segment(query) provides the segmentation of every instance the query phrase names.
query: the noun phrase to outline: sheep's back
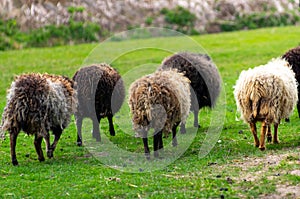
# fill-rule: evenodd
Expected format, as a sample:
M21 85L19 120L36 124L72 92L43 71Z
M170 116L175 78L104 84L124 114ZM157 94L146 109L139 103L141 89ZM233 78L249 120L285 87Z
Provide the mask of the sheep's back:
M156 72L156 73L142 77L130 85L129 92L129 104L132 115L133 129L136 131L143 129L147 131L151 128L158 129L162 128L165 133L171 132L173 126L176 122L185 121L188 115L190 107L189 84L188 85L189 80L183 77L183 75L176 75L179 73L171 72Z
M249 123L254 120L263 120L267 119L270 123L276 122L277 123L283 118L287 118L292 112L297 100L297 85L291 69L283 65L277 65L276 61L263 66L260 66L253 69L250 69L241 73L239 78L236 83L235 87L234 94L238 109L242 114L244 121Z
M191 85L196 95L197 101L192 98L192 109L195 110L207 106L212 108L215 104L220 92L221 86L221 81L220 76L216 67L211 60L208 55L201 54L182 52L184 53L178 53L172 56L165 59L159 69L164 69L176 68L179 72L183 72L187 78L191 81ZM199 104L195 104L196 101Z
M34 133L42 134L54 128L65 128L69 123L72 112L68 105L63 87L57 83L55 84L44 76L40 74L27 74L16 77L14 82L12 83L7 96L7 103L2 118L3 130L12 130L13 128L24 131L29 134L36 134Z
M104 117L110 114L114 114L120 109L125 97L125 90L123 82L121 77L115 69L106 64L97 64L79 69L75 74L73 78L77 84L78 100L79 105L78 109L79 114L89 117L95 113L101 117Z

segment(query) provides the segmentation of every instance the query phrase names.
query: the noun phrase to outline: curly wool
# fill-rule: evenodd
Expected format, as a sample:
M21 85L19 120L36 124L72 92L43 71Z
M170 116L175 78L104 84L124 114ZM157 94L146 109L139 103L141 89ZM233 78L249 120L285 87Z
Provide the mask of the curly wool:
M297 84L294 75L294 73L285 60L277 58L264 65L253 68L246 71L242 71L236 83L234 91L234 96L237 104L237 108L241 115L244 121L249 123L255 121L266 121L269 123L279 123L281 119L289 117L298 99L297 92Z
M67 77L50 75L48 74L33 74L24 74L16 77L9 90L7 97L7 103L4 109L4 112L2 116L2 131L12 131L13 129L22 130L28 134L36 134L43 137L47 135L49 130L52 130L58 128L63 129L67 127L70 122L70 116L74 113L76 106L76 93L74 89L74 82Z
M88 117L93 117L95 114L101 118L103 118L109 115L113 115L114 113L118 112L121 107L125 97L125 90L123 82L118 72L107 64L104 63L100 64L96 64L89 66L81 68L77 71L73 77L73 80L77 83L78 101L78 107L75 116Z
M198 110L205 106L212 107L215 105L221 89L221 78L216 67L208 55L186 52L181 52L164 59L161 66L158 70L163 70L173 68L178 70L179 72L183 72L186 77L191 81L191 85L195 93L197 100L192 98L192 103L191 110Z
M148 131L151 127L157 130L163 129L163 132L167 135L171 131L174 124L180 122L185 123L189 113L191 100L190 98L189 81L183 74L173 70L169 70L167 71L159 71L141 78L132 83L129 89L129 105L132 116L133 128L136 132Z

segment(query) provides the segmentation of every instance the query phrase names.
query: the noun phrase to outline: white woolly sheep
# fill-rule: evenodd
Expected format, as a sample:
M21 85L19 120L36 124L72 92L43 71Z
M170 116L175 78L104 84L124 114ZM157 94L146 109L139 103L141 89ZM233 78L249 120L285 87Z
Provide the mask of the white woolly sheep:
M11 159L13 165L18 165L18 163L15 150L17 137L20 131L22 130L29 135L35 135L34 144L40 162L45 160L41 146L42 139L44 138L46 143L47 156L51 158L62 133L63 129L67 127L70 122L70 116L74 113L76 106L76 92L74 89L74 82L70 79L66 77L46 74L24 74L16 77L12 83L7 98L7 102L2 117L2 131L9 131L10 135ZM51 146L49 138L50 138L49 131L52 131L55 137L53 144Z
M211 108L215 106L218 97L220 93L221 87L221 78L219 74L218 70L208 55L186 52L181 52L171 56L164 59L161 65L158 70L163 70L172 68L176 69L184 74L191 82L191 88L195 92L191 92L191 109L194 113L194 127L200 127L198 121L198 114L200 109L204 107L209 107ZM185 126L181 124L181 133L185 133Z
M273 122L274 126L274 136L273 143L279 143L278 136L278 125L280 124L280 120L284 118L288 118L298 100L297 91L297 84L294 75L294 73L287 62L283 59L277 58L264 65L253 68L246 71L242 71L236 83L234 91L234 95L236 102L238 111L241 112L241 116L244 121L250 124L250 126L254 139L255 146L260 148L261 150L265 150L265 136L267 131L267 138L268 142L272 142L271 125ZM260 140L258 140L256 126L257 121L262 122Z
M125 90L123 81L117 71L113 68L107 64L103 63L101 64L94 64L89 66L83 67L78 70L73 77L73 80L77 83L78 103L77 111L75 113L76 122L78 134L77 139L77 145L80 146L82 145L82 132L81 134L82 121L84 117L88 117L92 119L93 123L93 136L97 141L101 140L100 134L100 130L99 125L101 118L107 117L109 122L109 127L110 135L114 136L115 132L113 122L113 115L118 112L121 107L125 97Z
M145 155L147 159L150 159L150 154L147 135L150 128L154 128L154 157L159 157L158 150L163 148L162 133L164 132L166 136L172 131L173 136L172 145L177 146L176 129L180 122L184 124L188 116L190 108L190 93L189 84L190 82L183 74L173 70L169 70L167 71L159 71L141 78L132 83L129 89L129 102L128 102L132 116L133 128L143 139Z

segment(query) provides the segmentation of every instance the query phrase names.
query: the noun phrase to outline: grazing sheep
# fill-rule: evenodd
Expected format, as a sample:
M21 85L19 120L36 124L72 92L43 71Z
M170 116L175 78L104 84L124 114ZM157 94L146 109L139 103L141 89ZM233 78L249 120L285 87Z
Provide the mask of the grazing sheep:
M298 92L298 100L300 97L300 85L299 87L300 79L300 46L297 47L292 49L291 49L285 53L282 57L284 59L288 62L289 62L290 66L291 66L293 71L294 71L296 80L298 83L298 88L297 86ZM300 102L299 100L297 104L298 113L299 119L300 117Z
M109 127L110 135L114 136L115 132L113 124L113 116L121 107L125 97L125 90L123 82L118 72L107 64L103 63L101 64L95 64L85 67L80 68L74 75L73 80L77 83L78 103L77 111L75 113L76 122L78 134L77 143L78 147L82 145L82 132L81 134L82 121L84 117L88 117L92 119L93 123L93 136L97 141L101 140L100 134L100 130L99 125L101 118L107 117L109 122Z
M204 107L212 107L215 105L221 89L221 79L218 70L208 55L202 54L193 53L185 52L181 52L183 53L178 53L167 58L165 58L158 70L163 70L167 69L174 68L183 73L191 82L191 88L195 92L194 96L192 91L191 94L191 109L194 113L194 127L200 127L198 121L198 114L200 109ZM181 128L181 133L185 133L185 127L182 123Z
M274 122L274 143L279 143L277 130L281 119L286 118L291 114L298 99L297 92L297 84L294 75L294 73L285 60L278 58L269 62L268 64L250 69L246 71L242 71L236 83L234 91L234 95L236 102L238 111L241 112L242 119L249 124L253 135L254 136L255 146L263 150L265 149L265 136L267 131L267 139L270 143L272 140L270 125ZM256 126L256 121L262 122L260 141L258 140Z
M172 131L173 136L172 145L177 146L176 129L180 122L184 124L188 116L190 108L190 93L189 84L190 82L183 74L173 70L165 71L159 71L141 78L132 83L129 89L129 102L128 102L132 116L133 128L143 139L145 155L147 159L150 159L150 154L147 135L150 128L154 128L154 156L158 158L158 150L163 148L162 133L164 132L166 136Z
M76 91L73 89L75 84L72 80L66 77L46 74L24 74L16 77L12 83L7 97L7 101L2 118L2 122L1 131L9 131L10 135L11 158L13 165L18 165L18 163L15 150L17 137L20 131L21 130L30 135L35 135L34 144L40 162L45 160L41 146L42 139L44 138L46 143L47 156L51 158L62 133L63 129L67 127L70 122L70 117L75 111L76 105ZM51 146L49 138L50 138L49 131L51 130L55 137L53 144Z

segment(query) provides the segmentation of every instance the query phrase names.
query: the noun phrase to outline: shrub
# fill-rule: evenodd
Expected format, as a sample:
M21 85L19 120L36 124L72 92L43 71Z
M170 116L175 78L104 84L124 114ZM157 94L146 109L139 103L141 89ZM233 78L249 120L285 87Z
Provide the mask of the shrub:
M180 6L177 6L177 7L171 10L169 10L165 8L162 9L160 13L164 15L165 15L165 21L169 24L173 25L172 28L180 32L188 34L191 34L192 31L195 35L194 26L194 25L196 18L196 16L188 10Z

